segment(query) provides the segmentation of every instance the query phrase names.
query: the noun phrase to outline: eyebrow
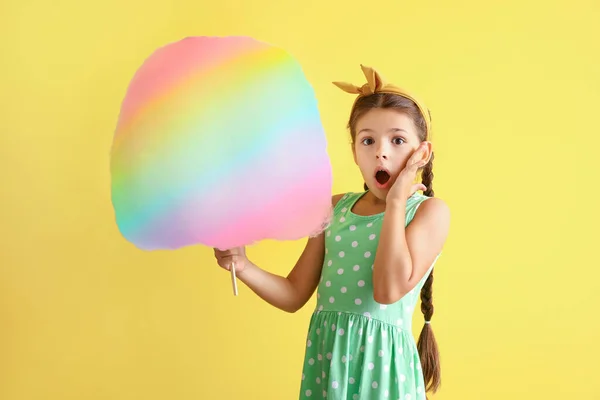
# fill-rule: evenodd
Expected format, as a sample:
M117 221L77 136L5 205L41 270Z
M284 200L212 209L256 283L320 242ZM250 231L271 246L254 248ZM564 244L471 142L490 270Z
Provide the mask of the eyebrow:
M394 133L397 132L403 132L407 134L409 133L405 130L400 128L392 128L387 131L390 132ZM374 132L373 130L368 128L363 128L365 129L361 129L358 133L364 132L368 132L372 133Z

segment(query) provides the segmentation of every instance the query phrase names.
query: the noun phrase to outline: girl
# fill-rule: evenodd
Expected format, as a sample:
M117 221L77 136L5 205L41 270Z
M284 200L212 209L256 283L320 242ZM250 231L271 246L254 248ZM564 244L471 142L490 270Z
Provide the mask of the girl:
M430 323L433 312L432 297L433 267L441 251L449 230L449 210L443 201L432 196L432 145L428 140L431 128L430 114L422 103L402 89L384 82L379 74L370 67L361 66L368 82L361 87L334 81L341 89L358 95L351 110L348 126L351 136L354 159L365 181L364 192L333 195L332 202L334 212L332 222L320 236L309 239L303 252L288 276L282 277L263 270L247 259L244 247L222 251L214 249L218 264L228 271L234 261L239 279L269 304L288 312L294 312L303 307L317 289L317 306L311 318L307 339L300 394L300 399L368 400L373 399L425 400L425 391L436 391L440 383L439 355ZM412 315L420 291L425 322L417 345L411 333ZM422 183L414 184L420 170Z

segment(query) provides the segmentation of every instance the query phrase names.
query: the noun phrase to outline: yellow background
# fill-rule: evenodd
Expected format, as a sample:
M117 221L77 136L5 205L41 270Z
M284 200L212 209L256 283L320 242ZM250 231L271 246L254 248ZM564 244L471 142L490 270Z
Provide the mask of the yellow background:
M316 91L329 141L336 192L360 190L362 181L352 162L345 124L352 98L331 85L332 79L363 83L359 63L375 66L389 80L417 91L434 112L436 158L434 188L452 209L452 231L435 273L433 326L441 349L444 385L435 400L556 399L600 399L600 382L597 377L600 354L598 231L600 222L598 206L600 76L598 71L600 4L596 1L429 1L284 0L220 1L149 0L57 1L3 0L0 4L0 153L1 188L0 227L0 400L296 399L307 325L313 302L297 314L289 315L264 304L243 286L237 299L232 296L228 274L216 267L210 249L194 247L172 252L142 252L124 240L116 228L110 198L109 151L120 103L132 74L155 48L190 35L248 35L283 47L299 60ZM264 242L248 250L265 269L285 275L305 242ZM415 332L423 319L417 308Z

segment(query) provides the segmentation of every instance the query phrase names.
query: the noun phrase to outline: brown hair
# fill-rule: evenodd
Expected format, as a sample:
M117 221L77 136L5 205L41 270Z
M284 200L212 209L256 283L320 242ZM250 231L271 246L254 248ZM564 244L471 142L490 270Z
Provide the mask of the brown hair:
M429 322L433 314L434 309L432 299L433 269L421 289L421 310L424 315L425 323L419 336L417 346L422 366L426 390L435 393L439 388L441 381L439 354L437 343ZM355 130L358 119L371 109L376 108L396 110L412 118L421 141L428 140L429 133L424 119L419 109L413 101L400 95L389 93L377 93L367 96L359 97L352 108L348 124L353 144L356 136ZM430 162L421 170L421 179L426 188L423 195L434 197L434 192L432 187L433 175L432 167L434 156L432 151ZM366 182L363 189L368 190Z

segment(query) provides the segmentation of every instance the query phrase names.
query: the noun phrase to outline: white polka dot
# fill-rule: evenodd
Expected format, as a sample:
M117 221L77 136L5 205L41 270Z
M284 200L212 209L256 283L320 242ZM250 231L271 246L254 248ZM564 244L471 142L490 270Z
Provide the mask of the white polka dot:
M308 361L309 365L313 365L315 361L313 358L310 358Z
M364 316L368 318L372 317L370 316L372 315L368 312L363 313Z
M326 234L326 236L330 237L329 236L331 235L331 231L329 229Z
M311 340L308 340L307 343L307 347L311 347L312 343Z
M353 241L352 243L352 247L357 247L358 246L358 242L357 241Z
M360 328L358 333L360 334L358 335L362 335L363 333L363 328Z
M351 362L353 359L353 358L352 354L350 354L349 359Z
M372 363L368 363L368 368L369 370L373 370L374 368L374 363L370 362Z
M310 397L312 395L312 391L310 390L306 390L305 394L306 394L307 397Z
M360 287L364 287L365 285L365 284L364 280L359 280L358 282L358 286Z
M356 226L354 225L352 225L349 227L350 231L355 231L356 230Z
M327 264L328 266L332 266L332 260L329 260Z
M317 293L317 298L320 299L321 295L320 293Z
M340 289L342 293L346 293L347 292L347 288L345 287L343 287Z
M340 258L343 258L345 256L345 252L344 251L340 251L338 255L339 255Z
M419 393L419 395L422 391L422 389L419 385L419 387L417 387L417 393Z
M368 342L371 343L372 343L374 339L373 336L368 336Z
M330 281L326 281L326 286L329 287L331 286L331 282Z
M345 222L345 217L342 216L339 221L339 222L343 222L341 223Z
M341 329L338 329L338 334L341 336L343 336L345 332L343 328L339 328Z
M353 268L354 271L357 271L361 268L360 267L359 265L355 265Z
M364 346L361 346L360 348L360 352L364 352Z
M302 380L305 380L305 375L303 372L302 376Z
M372 384L373 389L376 389L378 387L378 383L375 381L373 381Z
M371 252L369 251L368 251L364 253L364 257L367 258L369 258L371 256Z
M400 374L400 380L401 382L405 382L406 380L406 376L402 374Z
M338 275L342 275L344 271L341 267L340 269L337 270Z
M387 397L385 398L389 397L389 391L386 389L384 392L384 397Z
M343 213L345 213L347 210L347 208L345 207L340 211ZM346 197L345 195L344 198Z
M347 358L344 354L341 359L342 363L346 363L347 359Z
M380 308L381 310L385 310L387 307L388 306L384 304L380 304Z
M328 360L332 360L332 353L327 353L326 357L327 357Z
M373 240L377 237L376 236L375 234L371 234L370 236L369 234L369 239L372 240Z
M390 365L385 365L384 367L384 371L387 372L389 372L390 367L388 366Z
M405 396L405 400L411 400L412 396L411 398L411 394L406 394Z
M384 356L384 352L383 350L379 350L378 355L380 356L378 357L382 357Z
M398 348L398 353L401 354L403 354L403 348L401 347Z
M332 383L332 387L333 389L337 389L339 386L338 382L337 381L333 381Z
M329 299L330 304L331 303L334 303L335 301L335 299L332 295Z
M318 308L319 311L323 311L324 307L323 309L323 305L320 305Z
M320 333L320 328L317 328L316 330L316 334L319 335Z
M399 326L403 324L403 320L402 319L398 319L396 322L397 325Z
M414 362L411 361L410 364L410 368L413 369L414 367Z
M322 361L323 358L321 354L318 354L317 359L320 361Z
M357 299L359 298L355 299L355 304L357 305L361 305L362 303L361 299Z
M326 398L327 396L327 391L323 390L323 398Z
M418 362L417 366L417 370L419 370L420 372L421 368L421 366Z
M387 331L383 330L385 331L382 331L382 336L383 338L387 338Z
M358 394L354 394L353 396L353 400L358 400L359 399L359 395Z
M326 376L326 374L323 370L322 372L322 378L324 379Z
M331 325L331 330L334 331L336 330L336 325L334 324Z
M321 380L318 376L316 379L316 383L319 384L320 384Z
M373 225L373 223L371 222L367 224L367 227L372 227Z
M325 254L328 254L328 250L327 247L325 250Z
M335 238L335 240L339 242L341 240L341 236L337 235Z
M352 384L354 384L355 383L355 379L352 377L349 378L349 383Z

